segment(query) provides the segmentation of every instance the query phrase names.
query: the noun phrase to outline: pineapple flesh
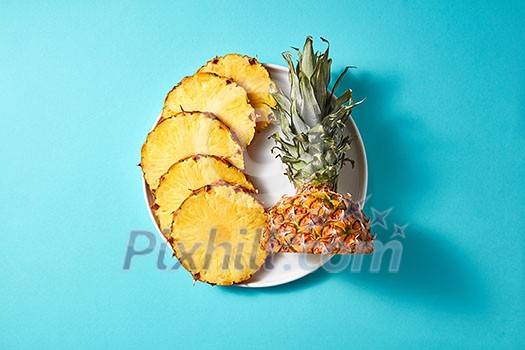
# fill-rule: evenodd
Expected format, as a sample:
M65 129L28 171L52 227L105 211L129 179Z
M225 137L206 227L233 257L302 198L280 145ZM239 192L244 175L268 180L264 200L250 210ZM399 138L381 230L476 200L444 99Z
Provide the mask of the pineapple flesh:
M219 76L213 73L196 73L195 75L186 77L176 86L167 95L162 113L162 118L167 118L178 112L189 111L203 111L212 113L216 116L231 129L243 146L249 145L255 134L255 113L253 108L248 102L248 97L246 91L235 83L230 79Z
M267 252L263 249L264 243L262 234L266 219L263 205L250 193L240 187L223 182L219 182L201 188L193 192L180 206L173 214L172 229L167 239L181 263L192 275L194 279L212 284L229 285L247 280L261 267L267 256Z
M256 58L234 54L228 54L208 61L206 65L199 69L199 72L208 72L215 73L219 75L232 78L234 82L243 87L247 92L250 103L255 109L256 119L257 124L256 129L258 131L262 130L270 123L272 112L271 107L274 107L276 103L270 93L271 90L275 90L275 85L271 79L267 70Z
M159 184L161 176L175 163L190 156L198 154L205 154L223 157L239 169L244 169L243 148L236 140L226 125L209 113L191 112L184 112L163 120L149 133L141 150L141 165L145 179L151 190L155 192Z
M183 201L192 194L192 192L202 187L221 180L240 185L244 189L249 192L255 192L255 188L243 173L223 158L207 155L195 155L173 164L167 172L161 177L159 185L155 192L155 200L152 206L162 232L167 235L171 229L172 215L174 211L178 209Z
M374 237L371 233L369 220L364 214L359 204L353 201L350 194L343 195L336 192L337 182L340 170L347 160L346 153L350 148L351 138L346 127L346 123L353 108L361 102L354 103L351 90L346 91L337 99L333 94L347 70L335 82L333 89L329 91L331 59L328 58L329 46L324 53L314 52L311 37L308 37L302 52L298 50L299 61L295 65L292 56L289 52L283 54L289 68L289 78L291 89L289 96L279 92L271 93L278 103L274 109L275 122L280 128L273 136L276 142L275 149L286 167L286 174L296 189L296 194L282 197L268 212L269 219L264 233L266 250L273 252L289 252L323 254L364 254L372 252Z

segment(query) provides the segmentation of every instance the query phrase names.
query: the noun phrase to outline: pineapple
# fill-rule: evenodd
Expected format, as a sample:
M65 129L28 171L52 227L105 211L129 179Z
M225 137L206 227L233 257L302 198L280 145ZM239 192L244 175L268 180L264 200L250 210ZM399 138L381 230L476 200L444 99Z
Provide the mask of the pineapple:
M284 196L268 211L269 219L264 233L266 249L272 252L290 252L324 254L364 254L373 252L373 237L371 233L369 220L363 213L359 204L353 201L350 194L343 195L336 192L336 188L339 172L347 160L344 156L350 148L351 139L345 124L353 108L361 102L354 103L351 90L346 91L337 99L333 94L347 70L338 78L330 93L329 88L331 60L328 58L329 46L324 53L313 52L312 38L308 36L303 51L297 50L299 58L296 67L289 52L283 54L289 68L289 80L291 84L290 98L281 92L272 92L277 104L274 110L275 120L279 127L279 131L273 135L278 155L286 166L286 173L296 189L296 195Z
M253 107L248 102L248 97L246 91L235 83L230 79L211 73L196 73L195 75L186 77L175 87L169 92L165 100L162 117L167 118L178 112L187 111L203 111L213 113L234 132L243 146L249 145L255 134L255 115Z
M208 154L223 157L240 169L244 169L243 149L228 128L211 113L191 112L184 112L163 120L149 133L141 151L141 166L147 183L153 192L157 189L161 176L175 163L183 159L196 154Z
M172 213L179 208L181 203L196 190L206 185L222 180L239 185L247 191L251 192L255 192L255 188L242 172L228 162L226 159L215 156L205 155L195 155L173 164L167 172L161 177L159 185L155 192L155 200L152 206L160 226L161 230L164 234L168 234L171 228Z
M228 54L208 61L206 65L199 69L199 72L211 72L223 76L232 78L234 82L243 87L247 92L250 103L255 109L256 119L257 125L255 130L259 131L265 128L270 122L272 113L271 107L274 107L276 103L269 91L271 88L275 88L275 85L271 79L268 72L265 67L254 58L237 54Z
M180 206L173 214L172 229L167 239L181 263L192 275L195 280L221 285L229 285L247 280L261 267L267 256L267 252L263 249L262 234L265 225L266 217L263 206L253 195L242 188L222 181L205 186L193 192Z

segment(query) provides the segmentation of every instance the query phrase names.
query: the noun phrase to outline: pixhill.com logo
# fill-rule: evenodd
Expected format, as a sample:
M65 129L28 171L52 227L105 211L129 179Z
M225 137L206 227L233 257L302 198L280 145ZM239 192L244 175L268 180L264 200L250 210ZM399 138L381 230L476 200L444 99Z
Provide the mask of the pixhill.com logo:
M256 263L253 261L243 262L244 249L235 249L224 242L216 245L216 231L211 230L207 242L194 242L189 245L177 245L178 259L174 258L172 248L158 235L152 232L143 230L134 230L129 233L128 241L126 246L122 268L127 271L132 270L132 261L147 258L150 263L154 256L153 267L161 271L177 271L181 266L180 260L187 266L195 266L194 254L202 247L206 247L202 268L207 269L209 267L212 256L218 256L222 258L221 264L223 269L243 269L245 264ZM332 259L323 264L321 268L328 272L335 273L346 270L353 273L366 272L376 273L386 268L389 273L397 273L401 266L403 251L403 242L406 238L406 231L408 224L400 225L396 223L389 225L388 217L394 209L378 210L372 207L371 223L372 231L378 233L374 242L374 251L369 259L364 260L364 255L341 254L338 259ZM282 265L275 263L279 254L295 254L293 253L280 253L270 255L261 269L268 271L279 269L289 270L294 269L312 270L313 265L318 264L319 260L315 259L309 254L297 254L297 263L292 266L288 264ZM258 249L258 244L251 244L246 249ZM256 256L255 252L249 252L251 256Z

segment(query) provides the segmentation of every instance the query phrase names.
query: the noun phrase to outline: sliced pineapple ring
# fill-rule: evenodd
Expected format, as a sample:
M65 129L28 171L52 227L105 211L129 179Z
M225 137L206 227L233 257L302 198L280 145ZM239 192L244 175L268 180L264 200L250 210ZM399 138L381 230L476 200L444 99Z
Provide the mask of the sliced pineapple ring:
M192 76L184 78L179 84L170 91L165 100L162 116L164 118L170 117L175 113L183 111L204 111L213 113L233 131L243 145L248 145L254 137L255 129L255 115L253 107L248 103L248 99L246 91L235 83L230 79L211 73L198 73Z
M255 108L257 127L257 131L261 130L269 124L272 114L271 107L275 106L276 102L270 94L270 87L276 87L271 79L268 72L265 67L254 58L237 54L228 54L208 61L206 65L199 69L199 72L211 72L223 76L232 78L237 84L241 86L247 91L250 104Z
M169 169L171 165L183 159L196 154L207 154L223 157L240 169L244 169L243 149L226 125L209 113L191 112L184 112L173 117L165 119L154 128L148 135L141 151L141 165L145 179L152 191L157 189L160 177Z
M255 188L242 172L228 162L226 159L214 156L206 155L196 155L180 161L172 165L168 171L160 178L160 183L155 193L156 198L152 207L158 220L162 232L168 233L171 228L172 216L173 212L179 208L182 202L196 190L202 187L218 181L222 180L239 185L249 192L255 192Z
M261 248L262 232L265 226L266 216L263 205L250 193L237 186L230 185L225 182L219 182L204 187L196 191L182 203L178 210L173 214L172 231L168 239L181 263L193 276L195 280L222 285L229 285L247 280L261 267L267 256L266 251Z

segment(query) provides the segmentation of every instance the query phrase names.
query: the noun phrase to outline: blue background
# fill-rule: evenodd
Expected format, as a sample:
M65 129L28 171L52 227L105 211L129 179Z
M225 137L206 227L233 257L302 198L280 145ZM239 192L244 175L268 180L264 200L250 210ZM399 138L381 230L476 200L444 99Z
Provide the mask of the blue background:
M303 1L293 4L281 1L239 3L232 1L191 4L187 1L157 2L26 2L0 0L0 138L2 146L0 265L0 348L250 348L515 348L524 347L524 245L525 53L524 2L474 1L348 1L333 2ZM387 218L388 230L375 226L379 240L388 241L395 225L407 225L404 251L399 273L342 272L337 274L321 271L289 285L269 289L253 290L193 285L186 271L158 271L155 254L136 258L127 272L122 267L130 230L154 230L142 197L139 150L169 88L215 55L236 52L258 56L261 61L282 64L281 51L303 44L306 35L313 35L320 50L319 35L331 40L335 74L346 65L359 66L344 83L367 101L353 112L367 148L370 174L368 211L393 209Z

